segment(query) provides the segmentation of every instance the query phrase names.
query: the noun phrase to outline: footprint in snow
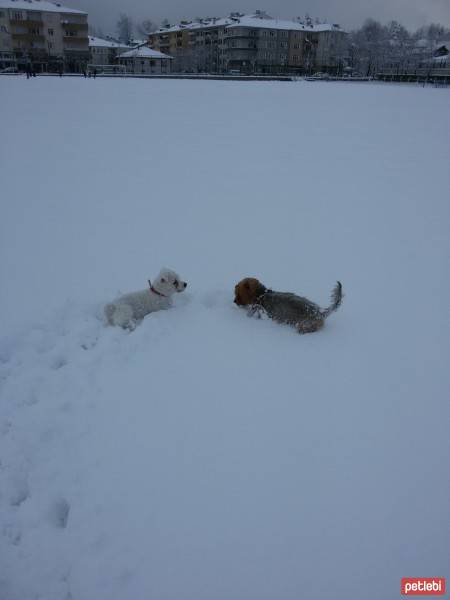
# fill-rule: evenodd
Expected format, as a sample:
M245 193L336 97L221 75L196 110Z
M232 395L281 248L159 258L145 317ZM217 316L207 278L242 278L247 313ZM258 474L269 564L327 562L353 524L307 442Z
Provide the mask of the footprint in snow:
M52 361L51 368L54 370L58 370L67 365L69 363L68 362L66 358L62 356L58 356Z
M3 527L2 534L9 544L16 546L20 544L21 539L22 535L20 529L10 524L5 524Z
M65 529L67 525L69 517L70 509L70 505L68 501L64 498L60 498L53 503L50 512L50 520L53 525L58 528Z
M11 506L16 507L20 507L30 496L30 491L28 483L26 477L17 477L13 483L12 488L13 488L10 494L9 502Z

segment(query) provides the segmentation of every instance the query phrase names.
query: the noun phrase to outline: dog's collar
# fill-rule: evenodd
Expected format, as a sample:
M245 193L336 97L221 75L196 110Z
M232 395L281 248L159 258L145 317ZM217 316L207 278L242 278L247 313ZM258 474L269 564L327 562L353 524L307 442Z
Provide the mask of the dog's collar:
M150 292L154 292L154 293L159 295L157 296L163 296L161 297L166 298L169 296L167 296L164 294L163 294L154 288L151 283L150 279L148 280L148 284L150 287Z
M258 304L259 304L262 298L268 293L272 292L273 290L265 288L264 292L257 297L255 303Z
M164 297L168 297L157 290L151 285L150 286L150 291L151 291L158 295Z

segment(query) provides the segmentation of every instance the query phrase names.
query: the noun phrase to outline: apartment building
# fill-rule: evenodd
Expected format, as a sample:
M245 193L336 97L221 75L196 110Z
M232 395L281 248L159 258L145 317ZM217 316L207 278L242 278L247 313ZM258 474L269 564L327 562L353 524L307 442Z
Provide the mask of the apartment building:
M227 18L198 20L197 22L183 22L176 26L159 30L149 35L149 45L157 50L166 52L174 57L173 72L220 72L238 71L244 74L259 73L301 73L322 70L335 73L340 67L345 53L345 42L346 34L339 25L315 24L310 20L306 22L274 19L261 10L251 15L232 13Z
M15 66L20 70L33 69L39 71L55 71L62 70L76 72L84 69L90 58L89 49L87 13L45 0L0 0L0 68L11 65Z
M168 54L173 57L172 72L179 72L194 73L201 72L214 73L223 72L224 32L227 25L232 22L228 19L202 19L195 22L182 21L179 25L161 29L149 35L149 45L154 49Z

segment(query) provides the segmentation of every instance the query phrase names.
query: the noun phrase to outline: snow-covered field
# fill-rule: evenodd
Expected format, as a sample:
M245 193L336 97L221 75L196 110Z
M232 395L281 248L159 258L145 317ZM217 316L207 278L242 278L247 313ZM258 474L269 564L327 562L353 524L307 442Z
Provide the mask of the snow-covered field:
M400 577L450 576L449 282L450 90L377 84L258 83L37 78L30 80L0 77L1 130L0 135L0 600L387 600L399 598ZM298 292L326 306L334 281L341 279L346 297L320 333L304 336L267 320L250 319L232 303L235 281L251 274L275 289ZM144 288L162 265L176 269L190 285L172 310L149 315L133 333L103 326L101 306L119 293Z

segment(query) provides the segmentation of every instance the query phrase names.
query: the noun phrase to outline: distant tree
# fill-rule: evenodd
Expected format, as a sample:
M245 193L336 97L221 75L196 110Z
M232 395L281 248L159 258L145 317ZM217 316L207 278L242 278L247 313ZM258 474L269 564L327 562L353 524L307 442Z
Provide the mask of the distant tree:
M404 26L397 22L398 21L392 20L387 26L387 33L390 39L402 44L409 41L410 37L410 34Z
M166 18L162 20L161 27L165 29L171 28L170 27L170 23L168 19Z
M388 51L387 38L387 29L374 19L367 19L360 29L352 32L349 38L349 42L353 52L353 59L358 69L368 75L372 75L376 73L385 60L385 56Z
M150 19L144 19L143 21L136 26L136 30L139 35L143 37L147 37L149 33L150 33L156 30L157 28L154 22Z
M131 39L132 39L133 35L133 23L131 18L127 15L122 12L117 22L116 29L119 40L123 43L128 44Z
M390 72L405 73L413 71L425 61L429 60L438 41L450 31L438 24L432 24L421 28L412 34L400 23L394 20L385 26L373 19L367 19L359 30L352 31L348 37L348 45L347 62L350 67L367 75L373 75L385 69Z
M385 35L385 28L377 21L369 17L364 23L361 29L361 33L365 38L367 42L374 44L380 43Z
M105 36L101 27L92 25L89 25L89 33L90 35L95 37L104 38Z
M438 24L430 24L426 29L426 38L432 42L435 43L446 34L446 30L442 25Z

